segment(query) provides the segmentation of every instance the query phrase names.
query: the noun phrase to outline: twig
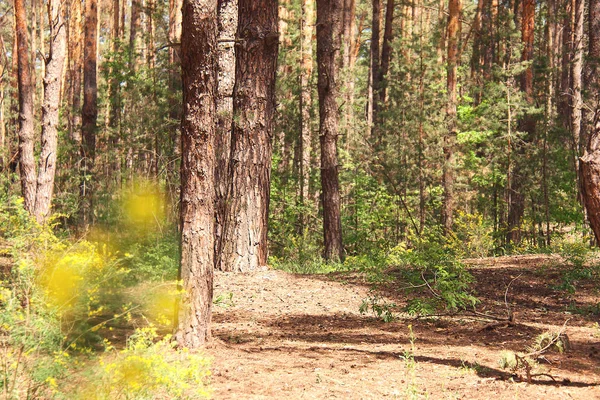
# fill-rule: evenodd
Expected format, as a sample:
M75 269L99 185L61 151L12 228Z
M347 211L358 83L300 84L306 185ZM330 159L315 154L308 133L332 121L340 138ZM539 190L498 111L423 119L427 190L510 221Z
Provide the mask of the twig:
M507 310L507 317L509 321L513 321L514 317L507 300L509 290L513 282L515 281L522 276L522 273L521 273L510 281L505 291L504 298L505 305Z

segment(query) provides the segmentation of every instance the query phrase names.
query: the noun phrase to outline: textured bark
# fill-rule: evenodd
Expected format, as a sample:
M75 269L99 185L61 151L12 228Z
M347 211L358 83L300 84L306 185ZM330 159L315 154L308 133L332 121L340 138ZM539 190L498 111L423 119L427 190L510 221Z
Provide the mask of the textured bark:
M570 66L572 61L573 35L573 4L574 0L565 0L561 5L563 9L562 15L563 15L562 31L561 74L559 84L559 94L557 108L558 115L567 130L571 130L570 95L571 70Z
M82 135L81 158L81 180L80 187L81 203L80 207L81 221L84 228L93 222L93 205L92 201L93 191L93 171L95 159L96 141L96 128L98 112L97 103L97 41L98 13L96 0L88 0L85 6L85 15L83 69L83 75L84 93L82 113Z
M235 81L235 48L234 43L238 22L238 0L219 0L219 53L218 58L219 72L217 109L218 125L217 133L215 137L216 158L215 179L216 198L215 221L215 248L217 252L221 250L221 240L225 214L225 201L229 184L228 178L229 164L231 152L231 139L233 108L233 92Z
M588 80L589 98L594 107L591 112L592 118L589 138L584 156L580 159L580 171L582 183L582 195L587 212L588 218L596 239L596 244L600 243L600 90L598 74L600 66L600 0L590 0L589 4L588 33L589 40L588 65Z
M527 161L525 155L525 144L532 141L536 126L536 122L535 118L529 115L524 115L519 122L519 131L523 132L527 135L522 140L526 143L519 142L515 143L515 153L518 157L515 162L509 189L509 200L507 242L517 244L521 242L521 223L525 207L524 203L525 199L523 192L525 177L525 166ZM521 62L529 62L533 61L534 39L535 5L535 0L524 0L522 7L521 31L522 35L523 50L521 58ZM533 66L531 63L526 70L522 73L521 78L520 88L528 104L533 105L534 100L533 95Z
M42 119L41 152L39 161L35 209L34 214L37 221L42 224L49 215L51 206L56 168L58 144L58 134L59 110L63 71L66 52L66 28L63 18L63 0L49 0L48 7L50 26L50 38L49 53L46 63L44 82L44 93L42 107Z
M347 136L350 133L354 115L353 109L354 101L354 90L355 86L354 67L356 58L355 51L357 38L355 34L356 0L344 0L343 21L342 59L342 71L345 77L344 84L345 89L344 96L344 126ZM349 143L349 138L347 138L345 143ZM313 0L309 1L313 4Z
M136 69L141 61L140 53L141 49L140 43L141 39L140 40L141 32L140 33L141 25L141 10L142 0L132 0L131 3L130 35L129 40L129 63L130 69Z
M585 0L575 0L575 17L573 29L573 60L571 66L571 91L572 95L571 120L572 148L575 172L580 170L578 165L582 140L582 119L583 97L582 89L583 79L584 45L584 26ZM578 176L578 188L580 188Z
M172 218L178 215L178 206L179 202L175 200L178 196L178 172L176 160L179 156L181 147L180 136L180 125L174 122L181 121L181 103L180 99L176 94L180 92L182 87L181 81L180 64L180 49L179 45L181 36L182 12L181 14L182 0L169 0L169 23L168 36L170 45L169 48L169 61L170 65L169 88L171 94L169 97L169 117L174 123L169 133L171 150L170 161L167 165L167 182L170 210L169 216Z
M368 99L367 124L372 136L376 127L375 122L375 115L377 115L379 100L377 95L379 90L379 79L380 75L379 71L380 65L380 30L381 8L381 0L372 0L372 21L371 32L370 55L369 83L368 88ZM336 36L338 33L334 33Z
M394 0L387 0L386 6L385 23L384 32L381 55L381 65L379 71L379 77L378 81L379 87L378 95L380 104L384 104L386 102L387 84L385 81L391 60L392 50L393 31L394 11L394 7L395 3Z
M301 44L300 97L300 106L301 130L299 139L299 196L300 204L307 204L309 197L310 163L311 141L312 132L310 111L312 104L312 90L310 85L313 68L313 51L312 40L314 28L314 0L302 0L302 7L301 30ZM306 223L305 215L300 216L300 225L303 229Z
M70 78L71 91L72 95L71 102L71 110L72 116L69 129L71 140L79 147L81 143L81 94L83 55L82 48L82 17L81 0L71 0L69 25L69 44Z
M461 28L461 0L449 0L449 11L447 29L448 44L447 49L447 90L448 96L446 112L446 120L448 131L444 137L443 151L444 155L443 176L443 185L444 193L442 207L442 217L444 229L446 233L452 231L455 198L454 197L454 189L455 145L457 133L457 85L458 55L459 40Z
M6 95L7 91L6 90L8 82L7 77L9 77L9 64L5 44L3 39L0 35L0 171L4 172L5 171L7 156L10 157L8 151L10 146L8 146L6 132L5 103Z
M108 100L107 105L108 108L105 119L105 124L108 129L108 138L111 148L113 149L114 155L109 162L110 174L117 188L119 186L121 177L121 156L119 148L120 134L119 124L121 113L120 111L121 107L120 82L115 76L115 70L111 65L109 73L108 92L107 96ZM111 52L114 54L120 51L121 25L120 10L120 0L112 0L111 40L110 45Z
M324 258L328 261L339 261L344 259L340 211L340 196L338 176L337 144L338 132L338 107L337 102L338 90L338 67L337 59L339 55L341 35L341 22L342 4L341 0L317 0L317 55L319 108L320 122L319 131L321 150L321 175L323 214L324 242Z
M213 290L214 246L214 172L215 150L213 143L216 129L217 70L217 0L183 0L183 25L181 46L184 108L182 122L181 207L180 211L181 225L181 257L180 278L183 283L184 297L178 312L178 328L176 336L179 346L193 348L201 347L210 337L210 326Z
M251 271L267 265L268 248L267 237L272 147L273 122L275 107L275 80L278 46L278 9L276 0L240 0L238 4L238 25L236 38L239 44L236 48L236 77L233 95L233 123L229 177L222 242L222 250L218 264L220 270L235 271Z
M28 41L28 31L26 23L26 14L24 0L15 0L14 4L16 23L16 30L15 34L17 46L18 72L17 76L18 80L18 92L19 116L18 126L19 148L19 164L22 194L24 199L24 208L32 214L35 207L36 177L36 170L34 154L34 107L33 96L35 88L32 84L31 77L30 57Z

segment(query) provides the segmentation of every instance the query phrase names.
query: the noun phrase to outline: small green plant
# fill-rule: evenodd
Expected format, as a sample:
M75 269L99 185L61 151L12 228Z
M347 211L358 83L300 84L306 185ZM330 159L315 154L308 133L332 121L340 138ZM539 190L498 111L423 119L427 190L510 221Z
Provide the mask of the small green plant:
M386 303L382 297L375 294L371 294L365 300L364 298L359 310L360 314L365 314L371 312L386 323L394 321L395 318L392 310L397 306L393 303Z
M566 352L570 350L571 346L569 339L567 335L561 332L556 332L548 331L544 332L536 337L533 345L528 349L529 353L547 352L553 350L562 353Z
M532 373L538 367L537 359L544 354L550 351L555 350L562 353L570 350L570 344L568 336L564 332L568 319L560 331L554 332L545 332L537 336L534 342L528 349L527 354L521 354L510 351L502 351L499 363L501 368L510 370L514 373L525 372L527 382L531 383L533 377L540 376L546 376L554 380L554 377L546 373Z
M223 293L216 296L213 300L213 304L216 306L224 308L234 307L235 305L234 301L233 300L233 292L226 292L228 293Z
M404 361L407 372L407 385L405 391L405 398L410 399L416 399L421 398L422 392L416 384L416 375L417 363L415 359L415 354L416 346L415 344L417 339L412 326L409 323L408 327L410 348L404 351L401 357Z

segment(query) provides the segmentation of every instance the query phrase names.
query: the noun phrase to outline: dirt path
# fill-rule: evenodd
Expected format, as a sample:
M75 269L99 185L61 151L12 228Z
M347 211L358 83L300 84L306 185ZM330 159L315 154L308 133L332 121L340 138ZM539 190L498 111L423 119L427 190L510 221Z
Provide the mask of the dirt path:
M217 274L215 284L215 296L221 295L221 306L215 307L213 330L216 339L208 351L214 359L212 384L215 399L379 399L383 398L478 399L500 398L541 399L600 399L600 329L594 325L599 315L583 316L565 310L585 310L600 302L598 286L581 289L573 296L553 290L538 281L557 279L556 270L542 266L548 260L529 257L507 258L477 262L472 271L477 280L478 295L482 301L479 309L498 316L505 315L504 293L508 282L519 276L511 286L509 303L517 315L516 324L492 324L488 321L465 315L424 320L407 318L385 323L369 315L361 315L358 310L369 289L358 277L350 275L322 276L291 275L280 271L265 271L251 275ZM530 385L499 366L502 350L524 352L539 334L550 329L558 330L569 317L567 332L573 349L565 353L550 352L540 361L536 371L552 375L556 383L546 376L536 377ZM406 299L392 291L388 295L389 300L401 305ZM408 326L412 324L413 344Z

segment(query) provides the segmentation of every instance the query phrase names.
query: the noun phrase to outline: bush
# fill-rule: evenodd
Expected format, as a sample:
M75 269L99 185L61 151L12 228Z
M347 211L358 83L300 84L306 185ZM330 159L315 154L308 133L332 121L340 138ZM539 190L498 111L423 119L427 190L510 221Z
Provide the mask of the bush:
M408 290L419 292L426 295L409 301L405 310L412 314L430 314L439 309L453 310L462 309L477 304L478 300L471 293L470 286L473 281L473 277L467 270L466 266L460 262L454 248L448 244L445 238L438 229L433 229L424 233L422 237L413 241L413 245L409 248L406 244L402 244L393 249L388 258L395 265L399 267L400 274L408 285Z
M128 340L126 349L119 351L112 351L102 357L89 381L77 394L77 398L86 399L108 400L125 399L149 399L166 398L189 399L209 398L211 393L207 384L207 380L210 375L209 366L209 359L200 354L194 353L184 349L175 349L169 335L160 341L155 328L151 326L146 328L137 329Z

